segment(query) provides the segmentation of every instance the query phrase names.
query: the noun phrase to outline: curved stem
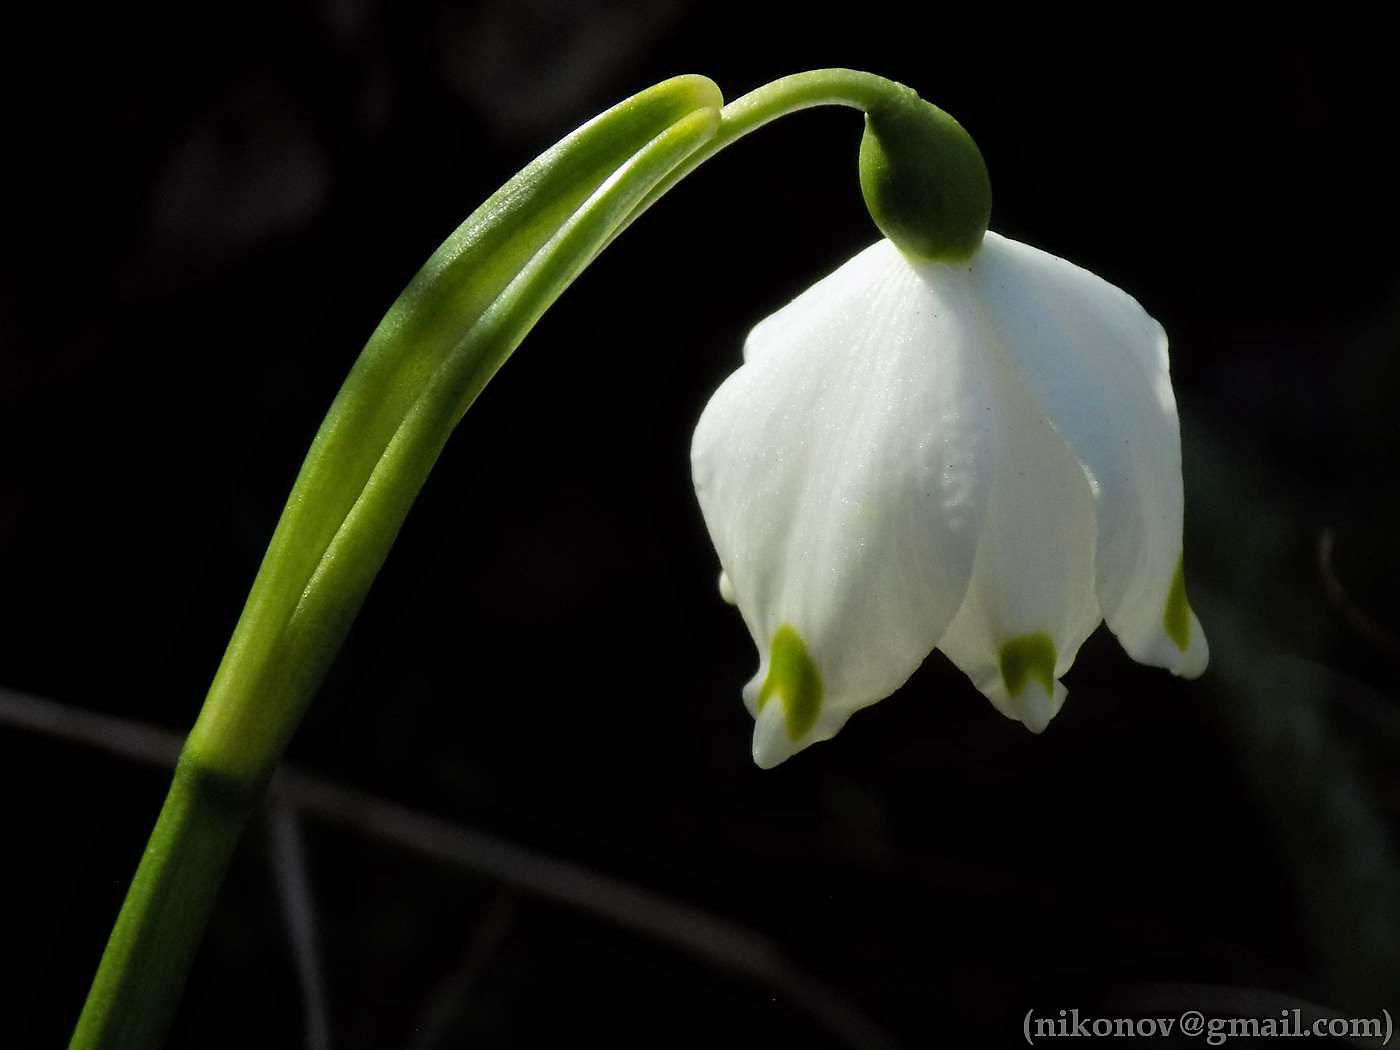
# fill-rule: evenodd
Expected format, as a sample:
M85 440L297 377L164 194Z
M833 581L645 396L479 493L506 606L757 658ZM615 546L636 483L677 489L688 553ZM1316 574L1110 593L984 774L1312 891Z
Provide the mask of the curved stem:
M783 114L826 103L867 110L906 103L915 93L886 79L851 70L827 69L781 78L722 108L718 89L702 77L678 77L638 94L587 124L537 159L484 204L442 245L388 312L360 356L312 444L206 700L182 751L178 772L117 920L71 1043L72 1050L158 1047L174 1014L183 981L241 829L332 661L419 491L457 421L546 309L617 235L698 164L738 139Z
M776 119L801 110L827 105L843 106L868 113L888 105L902 103L917 95L913 90L893 81L863 71L841 68L828 68L793 74L768 83L725 105L720 112L720 125L715 135L680 164L649 193L620 226L614 238L685 177L706 161L735 142Z
M600 249L618 223L665 172L716 130L719 90L701 77L679 77L643 92L590 122L534 161L468 218L431 258L387 313L351 371L312 444L187 746L206 764L250 786L269 775L330 664L419 487L466 405L485 384L536 320ZM409 438L407 423L436 407L437 433ZM347 529L359 529L358 562L341 557ZM392 494L398 509L382 506ZM371 521L366 510L381 508Z
M111 933L95 979L71 1041L71 1047L158 1047L161 1043L220 886L257 796L212 775L182 754L154 828Z
M717 110L702 106L677 119L612 173L522 267L420 384L318 555L305 557L306 538L285 525L305 511L305 491L319 461L346 438L344 415L353 414L356 401L338 399L320 433L278 528L291 552L278 559L277 537L260 574L265 600L257 602L258 584L181 756L178 771L117 918L70 1044L70 1050L151 1050L161 1045L174 1015L184 980L242 827L351 624L411 505L457 419L537 319L583 268L646 191L718 126ZM308 577L287 576L284 566L298 555L311 566ZM273 599L289 593L291 609Z

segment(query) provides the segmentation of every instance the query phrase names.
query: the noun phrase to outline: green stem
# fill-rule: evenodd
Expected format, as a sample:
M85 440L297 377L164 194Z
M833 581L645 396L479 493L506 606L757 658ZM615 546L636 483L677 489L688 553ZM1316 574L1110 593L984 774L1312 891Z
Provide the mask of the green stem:
M781 78L723 108L718 89L702 77L678 77L641 93L595 119L538 158L470 216L423 267L377 328L330 409L299 474L202 710L185 744L173 784L117 919L70 1046L72 1050L146 1050L161 1045L219 885L246 819L331 663L422 484L462 414L539 318L592 259L661 195L716 151L784 113L830 102L864 109L909 103L910 90L870 74L835 68Z
M750 133L783 116L806 109L827 105L843 106L868 113L888 107L902 105L919 97L913 90L890 80L862 71L840 68L829 68L802 72L777 79L746 94L724 106L720 113L720 125L716 134L661 180L625 220L614 237L633 222L682 179L714 155Z
M182 756L165 800L102 957L99 971L71 1041L74 1047L159 1047L190 963L201 938L217 892L248 816L261 794L213 777Z

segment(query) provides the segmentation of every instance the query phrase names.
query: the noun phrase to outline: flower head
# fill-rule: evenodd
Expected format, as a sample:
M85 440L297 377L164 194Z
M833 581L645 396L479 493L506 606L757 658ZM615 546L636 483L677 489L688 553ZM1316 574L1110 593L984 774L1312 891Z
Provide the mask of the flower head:
M754 760L766 768L837 732L853 712L894 692L937 646L1001 712L1040 733L1059 710L1067 693L1060 681L1091 631L1104 619L1133 659L1191 677L1204 671L1207 642L1186 600L1182 572L1183 497L1179 430L1163 330L1134 299L1080 267L990 232L969 260L936 263L909 258L887 239L875 244L757 326L746 341L743 365L722 384L703 413L692 441L693 475L700 504L722 566L721 589L737 606L759 649L759 670L743 691L755 725Z

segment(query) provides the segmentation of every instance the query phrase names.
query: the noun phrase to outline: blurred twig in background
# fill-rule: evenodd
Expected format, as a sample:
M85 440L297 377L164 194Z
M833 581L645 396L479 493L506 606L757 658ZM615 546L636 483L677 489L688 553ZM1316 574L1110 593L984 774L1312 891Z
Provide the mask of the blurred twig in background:
M331 1043L329 1012L325 990L324 969L317 940L315 899L310 880L300 816L295 807L274 796L268 801L267 822L270 860L303 998L305 1029L304 1044L307 1050L329 1050Z
M1354 600L1337 573L1334 558L1336 539L1335 529L1329 527L1322 530L1319 535L1317 552L1318 566L1326 596L1331 604L1338 610L1352 630L1381 652L1391 657L1400 658L1400 639L1381 625Z
M455 1021L461 1016L480 977L508 933L515 917L515 897L503 888L497 895L489 907L464 955L462 963L432 991L418 1025L413 1050L430 1050L444 1043Z
M509 887L572 906L684 951L719 968L768 987L850 1046L878 1050L895 1045L871 1019L836 990L798 968L773 941L738 924L590 869L285 766L278 771L270 788L269 834L276 879L304 997L308 1049L329 1048L331 1024L326 1016L324 982L315 944L314 910L299 824L301 814L312 815L426 857L487 875ZM89 711L47 699L0 689L0 723L87 745L145 764L172 767L180 751L181 736L162 728ZM436 1038L432 1026L450 1024L452 1017L445 996L468 990L482 959L494 950L510 921L510 907L493 906L459 970L436 992L428 1007L423 1038Z

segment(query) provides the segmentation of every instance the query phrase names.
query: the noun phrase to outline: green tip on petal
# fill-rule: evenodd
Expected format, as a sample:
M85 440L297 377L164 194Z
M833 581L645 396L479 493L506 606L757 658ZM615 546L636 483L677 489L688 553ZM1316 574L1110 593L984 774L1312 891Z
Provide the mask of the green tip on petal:
M773 636L768 673L758 695L757 706L760 711L771 696L776 693L783 704L787 734L795 742L813 728L819 714L822 696L822 685L820 675L797 631L789 625L781 625Z
M1187 598L1184 579L1184 554L1179 561L1169 589L1164 610L1163 620L1164 628L1168 636L1183 653L1187 650L1190 642L1191 626L1191 609Z
M970 135L950 116L905 87L896 98L869 109L859 155L860 182L867 207L878 228L906 254L920 259L950 262L965 260L976 252L986 231L991 209L990 181L982 155Z
M1054 696L1054 673L1056 658L1056 650L1052 639L1043 632L1036 632L1012 639L1001 646L999 658L1000 670L1008 694L1014 698L1023 691L1028 681L1034 680L1042 685L1047 695Z

